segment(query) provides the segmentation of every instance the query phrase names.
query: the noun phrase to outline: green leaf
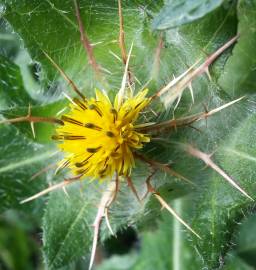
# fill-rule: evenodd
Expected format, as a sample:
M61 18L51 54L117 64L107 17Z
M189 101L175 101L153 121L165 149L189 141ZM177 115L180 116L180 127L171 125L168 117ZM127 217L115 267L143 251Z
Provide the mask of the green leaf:
M237 256L237 254L230 253L228 257L227 256L227 260L223 268L220 269L227 270L254 270L255 268L247 264Z
M239 2L237 9L238 9L238 18L239 22L238 27L238 33L240 33L239 41L235 47L232 56L228 60L225 66L224 71L218 81L219 85L228 93L232 96L240 95L246 93L254 93L256 85L256 68L255 70L256 60L254 56L254 53L256 45L256 32L255 28L256 18L255 14L256 6L256 1L253 0L249 1L243 1L243 0Z
M192 22L204 16L218 7L222 4L224 0L174 0L172 1L168 1L160 11L158 15L156 15L152 23L153 29L160 30L165 30L169 28L173 28L185 24Z
M68 196L62 191L52 193L48 202L43 224L44 234L44 253L46 264L50 269L56 269L64 266L72 262L84 254L88 257L90 253L93 229L92 225L94 221L100 200L104 192L108 190L108 183L99 184L95 182L86 182L86 180L81 183L78 183L66 188ZM128 226L135 226L139 224L146 223L149 217L144 216L145 211L150 211L150 215L155 217L159 215L159 206L155 201L151 202L149 196L141 203L137 201L133 193L127 188L126 184L122 181L120 184L120 191L117 195L116 201L111 208L111 213L109 218L111 226L114 232L124 229ZM139 169L137 177L134 178L134 183L141 197L146 193L146 184L140 185L145 178L143 174L143 169ZM101 229L101 241L103 241L111 235L103 219ZM166 195L172 195L168 191Z
M15 127L6 125L6 126L1 125L0 128L1 133L0 150L0 172L1 176L0 187L0 211L10 208L20 208L30 210L32 209L36 212L37 207L41 205L40 201L27 205L20 205L20 201L37 192L45 186L44 177L40 176L38 180L30 181L31 176L38 172L48 164L55 161L56 155L56 149L46 145L36 144L22 135Z
M38 65L34 62L32 60L24 46L22 40L14 30L10 24L4 19L0 17L0 41L1 45L0 52L0 60L1 64L0 71L1 76L0 87L0 93L1 99L0 109L13 108L30 104L32 105L43 101L45 102L40 94L40 86L37 81L38 71ZM4 9L0 10L3 12Z
M4 8L3 4L1 4L0 9L0 43L1 41L0 55L4 56L4 57L9 59L12 61L16 58L21 48L20 49L21 42L18 40L18 36L16 34L12 33L11 34L12 30L10 24L8 24L8 22L2 18L4 10Z
M23 86L23 83L19 68L19 67L9 60L4 57L0 55L0 96L1 101L0 102L0 109L8 108L18 106L23 106L25 102L25 104L33 103L33 101L29 95L25 90Z
M56 269L69 264L75 259L85 254L88 254L91 243L91 238L92 222L91 211L92 207L89 200L90 192L85 192L76 185L68 189L68 196L62 191L56 192L51 195L47 206L47 210L43 222L44 234L43 239L44 245L45 263L49 269Z
M73 5L68 1L45 1L39 5L37 0L29 1L24 0L12 3L6 1L7 8L4 16L12 25L18 33L22 36L31 56L42 65L43 69L40 75L41 82L44 86L48 84L48 79L52 82L53 78L58 83L64 81L42 52L42 50L46 51L62 68L84 93L91 95L95 87L103 87L107 90L116 91L121 83L121 78L123 70L122 63L112 53L119 55L119 48L117 43L118 33L118 27L113 27L113 23L117 25L118 20L117 4L115 9L107 8L114 3L111 1L86 1L80 2L82 18L92 44L95 43L94 52L97 60L104 70L104 76L107 80L103 84L95 79L83 47L80 41L80 36L74 9ZM141 13L138 8L134 8L135 3L124 3L123 12L125 17L126 29L127 48L131 45L132 41L140 31L144 31L142 23L143 19L148 17L146 13ZM147 9L154 10L155 5L147 1L142 1L142 6L147 6ZM141 40L136 38L137 47L139 51L146 49L141 44ZM136 54L136 62L140 63L140 53ZM145 83L149 77L144 77L141 83ZM145 65L145 71L141 70L143 74L150 68Z
M175 178L163 173L157 173L151 182L172 206L172 199L179 198L189 193L190 195L182 199L182 209L179 214L203 237L203 241L191 239L189 232L179 240L172 238L171 247L165 240L166 249L155 249L156 258L150 258L149 263L156 268L174 265L172 259L168 260L158 251L174 253L180 243L178 250L185 269L212 268L219 265L219 257L228 251L227 243L235 226L233 221L239 217L239 209L244 209L249 205L240 194L209 169L202 172L203 164L190 157L177 147L176 141L194 144L203 151L210 152L219 149L214 160L237 179L246 190L253 190L254 163L243 159L241 155L253 157L252 148L255 143L254 137L247 134L255 134L253 116L254 108L247 103L236 106L208 119L207 125L202 121L195 126L198 130L193 130L189 127L172 132L159 134L165 143L152 142L143 149L142 153L163 163L172 163L173 168L197 184L197 190ZM87 61L83 48L79 41L79 34L73 8L69 1L23 1L6 1L6 11L4 17L21 37L33 60L38 61L41 68L38 80L45 95L50 92L67 91L68 86L42 53L42 48L60 65L86 95L90 97L95 86L106 89L112 98L121 85L123 69L122 63L117 59L120 55L118 44L118 21L117 8L112 1L80 1L81 13L88 35L94 46L95 55L99 64L110 72L103 72L106 85L96 79ZM205 52L210 53L217 49L235 35L237 27L236 5L222 6L195 22L162 33L164 47L160 48L161 40L158 34L153 34L150 29L152 16L162 7L162 3L146 1L132 1L123 5L127 50L134 39L134 47L130 66L137 79L141 82L138 89L151 78L150 92L155 93L159 88L184 71L201 57L205 57ZM44 234L44 255L47 268L55 269L68 265L84 254L88 258L92 237L92 223L101 197L106 188L104 183L101 187L96 183L83 184L80 192L78 183L67 189L68 197L61 191L52 193L46 209L43 226ZM139 231L152 229L156 225L160 207L157 201L149 196L140 204L123 181L120 192L110 211L110 222L115 232L128 226L132 226ZM231 48L215 62L211 69L212 79L211 83L204 75L193 81L195 103L191 106L191 97L186 89L179 107L175 113L176 117L204 110L202 103L207 105L211 109L231 100L217 83L219 77L231 52ZM149 167L137 161L137 167L131 175L141 198L146 191L145 181L149 173ZM63 105L49 95L51 104L40 108L35 107L35 113L55 114ZM173 118L172 112L166 111L159 102L154 108L160 116L152 120L160 121ZM101 228L101 241L110 236L104 221ZM150 250L145 248L143 258L138 260L138 265L147 265L146 259ZM233 150L237 150L236 143L245 147L243 151L239 149L240 156L235 155ZM25 101L22 108L19 107L15 113L19 114L28 107ZM38 133L50 133L45 125ZM5 145L13 144L9 135ZM31 136L25 130L21 132L27 137ZM181 226L175 232L179 237ZM28 175L20 178L25 182ZM32 160L37 157L32 151ZM57 179L50 175L50 181ZM14 163L7 157L6 162ZM31 151L29 144L25 150ZM28 155L23 149L23 157ZM177 225L172 217L167 217ZM155 236L150 234L149 241ZM166 239L158 232L162 240ZM245 175L249 174L249 181Z
M253 232L254 228L255 230L256 222L256 215L249 217L242 225L240 229L238 240L238 244L237 251L238 255L246 262L253 267L256 267L255 259L256 249L256 242L255 235Z
M199 230L203 241L194 239L194 243L200 256L204 259L203 266L211 268L217 267L219 263L217 259L224 256L229 247L229 241L241 215L241 211L246 211L247 207L251 204L249 200L242 196L240 192L230 186L224 179L213 172L211 177L201 183L199 194L195 199L195 205L196 213L193 219L193 226ZM223 169L245 189L249 194L254 195L256 187L253 180L255 177L255 172L254 168L255 164L256 148L255 135L255 115L251 115L246 120L240 121L237 119L239 124L232 131L231 135L221 143L214 159L217 164Z
M160 270L173 269L199 269L201 265L195 261L201 261L196 258L192 248L187 240L186 233L179 222L171 217L168 213L162 213L161 218L158 222L157 230L156 228L140 234L140 248L137 254L135 249L130 252L129 255L119 256L114 255L105 261L95 269L100 270L127 270L132 269L136 270L145 269L150 270L156 269ZM178 199L173 201L172 206L178 213L183 213L184 199Z
M248 213L244 213L243 219L239 223L239 225L232 238L232 243L233 247L231 251L224 257L225 263L224 270L233 269L237 269L250 270L255 269L255 236L254 232L256 223L256 218L255 213L252 213L249 209ZM247 214L252 214L251 216L247 216Z

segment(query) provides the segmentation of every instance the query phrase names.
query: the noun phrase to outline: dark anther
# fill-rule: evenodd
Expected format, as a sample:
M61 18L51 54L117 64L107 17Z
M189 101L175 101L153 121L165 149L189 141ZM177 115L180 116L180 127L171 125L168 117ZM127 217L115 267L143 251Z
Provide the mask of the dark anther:
M87 169L79 169L77 172L77 174L82 174L83 175L88 172L89 168L85 168Z
M143 101L139 103L135 106L135 110L136 109L141 105Z
M106 134L108 137L114 137L115 136L113 132L109 131L107 131Z
M103 129L102 128L92 123L86 123L85 122L84 127L91 129L94 129L99 131Z
M51 136L52 140L59 140L63 139L63 136L59 135L53 135Z
M71 123L76 125L83 126L83 122L82 124L81 122L74 119L66 116L63 116L61 117L63 121Z
M109 158L108 156L105 160L104 165L105 166L106 166L109 159Z
M85 102L81 102L78 98L74 98L73 100L75 103L76 104L83 110L86 110L87 108L85 104L83 103Z
M52 138L54 140L83 140L87 138L83 136L73 135L53 135Z
M86 148L87 152L92 153L96 153L101 147L102 146L95 148Z
M101 118L102 117L102 113L98 107L94 104L90 104L92 105L89 105L89 109L91 110L95 110L98 114Z
M118 145L114 150L114 152L117 152L120 147L120 145Z
M102 175L106 172L108 166L105 167L105 168L99 171L99 174Z
M75 166L78 167L82 167L87 164L89 160L93 155L94 153L90 155L85 159L81 162L79 162L75 163Z
M64 135L63 138L65 140L82 140L87 139L83 136L73 135Z
M113 114L117 115L117 111L113 108L111 108L110 112Z
M112 113L114 117L114 124L117 118L117 111L113 108L109 111Z
M132 111L130 110L126 110L125 115L124 113L124 118L128 116L128 114Z
M79 162L75 163L75 166L79 168L82 167L88 163L88 161L84 161L86 162Z

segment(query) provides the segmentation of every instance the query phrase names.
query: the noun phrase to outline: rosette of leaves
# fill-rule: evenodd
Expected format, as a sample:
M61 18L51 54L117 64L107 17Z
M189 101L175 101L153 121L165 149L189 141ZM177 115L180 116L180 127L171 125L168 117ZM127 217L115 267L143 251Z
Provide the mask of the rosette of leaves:
M238 33L240 37L237 43L222 54L210 68L211 81L204 74L192 81L195 103L191 102L190 92L186 90L175 113L176 118L211 109L244 95L244 100L204 121L172 131L165 136L165 141L154 142L143 149L145 155L164 164L171 164L172 168L195 184L191 185L160 170L153 178L154 186L185 220L194 227L203 239L197 239L184 229L170 216L162 216L157 202L150 195L140 204L125 183L121 183L121 191L110 210L110 221L115 233L131 226L142 240L140 249L117 259L113 258L98 269L189 269L215 268L226 269L225 262L229 262L231 256L239 256L233 251L232 240L238 233L240 219L254 213L254 203L247 200L212 170L177 146L176 142L192 144L206 153L214 153L213 160L239 183L253 197L256 189L255 180L256 143L255 134L255 117L256 59L254 51L256 44L255 20L256 4L254 0L244 1L174 1L165 3L161 1L123 1L124 30L127 48L134 43L130 65L131 70L136 76L138 89L147 83L151 94L155 93L159 88L183 72L200 58L204 58ZM104 70L104 82L97 80L82 47L72 1L47 0L41 1L0 1L1 34L0 63L0 109L3 118L11 118L26 114L30 105L33 115L54 116L69 103L62 95L63 90L72 95L66 83L42 52L46 52L52 57L87 96L91 96L95 87L106 89L112 98L120 87L124 68L120 60L120 50L118 44L119 21L117 1L79 1L85 29L94 47L95 57ZM1 210L14 209L28 213L40 221L42 214L43 252L45 266L50 269L80 267L75 263L83 256L84 264L88 263L93 231L91 227L105 184L85 182L68 187L68 196L61 190L28 204L20 205L20 201L51 184L62 180L66 171L55 177L53 167L60 155L50 137L55 128L46 124L36 124L35 129L35 140L27 122L13 125L1 125L0 194ZM148 166L139 162L132 176L139 194L143 195L146 190L145 181L148 175ZM154 108L159 120L166 120L174 116L172 110L167 110L159 101ZM110 236L104 221L101 227L101 238L102 244ZM33 181L30 177L47 166L52 168ZM247 231L252 234L255 225L252 221ZM154 258L150 257L150 250L155 250ZM244 254L238 260L249 258Z

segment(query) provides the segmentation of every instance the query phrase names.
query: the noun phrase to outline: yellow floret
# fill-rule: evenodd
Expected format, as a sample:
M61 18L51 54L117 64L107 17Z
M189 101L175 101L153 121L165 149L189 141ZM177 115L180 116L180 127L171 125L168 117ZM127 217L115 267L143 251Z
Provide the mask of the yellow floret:
M65 154L65 158L62 163L69 167L75 175L81 175L96 178L104 178L108 176L112 176L115 171L120 175L129 175L134 164L133 150L138 149L143 147L143 143L149 142L150 138L148 136L135 131L134 125L140 113L145 107L149 103L150 99L146 98L147 90L140 91L137 95L126 99L119 107L115 104L113 106L109 99L103 92L96 90L96 98L92 98L87 100L74 99L74 103L70 104L71 111L62 117L64 124L56 130L57 134L53 138L63 142L58 145Z

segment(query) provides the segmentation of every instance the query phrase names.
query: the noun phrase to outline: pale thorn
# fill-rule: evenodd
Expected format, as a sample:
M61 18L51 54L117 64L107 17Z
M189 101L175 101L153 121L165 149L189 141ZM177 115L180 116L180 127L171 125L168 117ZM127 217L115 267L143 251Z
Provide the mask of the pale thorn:
M174 113L177 108L180 102L182 95L183 94L179 94L178 97L177 101L174 107L173 111ZM169 103L169 101L166 102ZM174 115L173 116L174 118Z
M190 145L185 145L187 152L193 156L197 158L202 160L206 165L210 167L214 170L220 175L234 187L249 199L253 201L255 200L245 192L231 177L218 166L211 160L211 155L205 153L200 151L200 150L194 148Z
M159 115L151 108L148 109L154 114L154 116L158 117L157 116Z
M65 110L67 110L68 107L64 107L64 108L57 112L56 115L57 116L61 115Z
M126 63L123 77L120 90L119 91L117 95L118 95L118 109L119 109L122 103L123 97L124 99L126 84L128 71L129 63L130 58L133 46L133 42L132 42L128 55Z
M205 71L205 72L208 77L211 82L212 80L212 78L209 71L209 67L207 67Z
M149 85L152 80L152 78L149 78L149 80L145 82L141 88L140 88L139 92L143 90ZM136 80L136 79L135 78L135 80Z
M105 208L105 216L106 224L112 236L114 236L114 233L111 226L109 221L108 208Z
M34 125L34 122L30 122L30 124L32 132L33 137L35 140L36 137Z
M61 168L62 168L62 164L58 166L57 165L56 171L55 169L54 175L57 175Z
M89 265L89 270L93 269L92 268L96 252L97 245L99 234L100 225L102 221L103 216L105 216L105 209L109 207L113 200L114 195L116 190L116 183L112 181L108 183L108 185L105 192L103 194L101 198L100 204L98 208L97 214L93 224L94 230L92 247L91 251L91 255Z
M139 128L141 128L149 126L156 124L156 122L148 122L146 123L145 123L134 125L134 129Z
M104 43L103 41L99 41L97 42L91 43L92 48L93 47L97 47L95 46L100 45Z
M64 92L61 93L71 102L71 103L77 107L79 106L72 100L72 99L69 95Z
M203 63L197 68L196 73L199 75L203 73L207 71L206 70L209 66L209 65L215 61L217 57L221 54L228 48L237 41L237 40L240 36L240 34L238 34L235 36L218 49L207 58L204 63Z
M192 84L191 81L188 85L188 87L190 91L192 102L194 105L194 96L193 91Z
M63 187L72 183L77 180L66 180L62 182L51 186L36 194L26 199L21 201L20 204L23 204L38 198L54 190L61 188L63 188Z
M160 97L162 95L172 87L176 84L183 78L192 70L193 70L196 65L201 61L201 58L197 61L189 68L183 73L180 76L176 77L173 75L174 77L175 78L171 81L159 91L156 94L156 96Z
M139 78L134 75L134 78L139 85L141 86L142 84L142 82L138 79Z
M89 268L87 269L91 270L93 265L94 260L96 252L97 245L99 233L99 229L101 221L101 220L100 218L99 224L95 224L95 222L93 226L94 228L93 240L91 254L89 266ZM101 217L102 219L102 216Z
M122 59L112 51L110 50L109 49L109 53L115 57L119 62L122 62Z
M70 198L70 197L67 191L65 186L62 187L62 188L65 195L69 198Z
M181 97L182 96L184 91L188 86L190 82L189 83L183 84L183 83L182 80L184 80L191 70L190 67L186 72L182 74L178 77L176 78L172 81L170 82L175 82L165 91L168 91L168 93L166 97L164 99L164 103L166 106L171 105L172 105L174 101L178 98L178 100L174 108L175 111L176 109L179 104ZM182 83L183 85L182 87Z
M180 217L167 203L161 196L155 193L154 194L154 195L158 200L162 206L163 207L167 210L182 224L196 236L200 239L201 239L201 237Z
M31 129L34 140L36 136L35 134L34 123L34 122L30 122ZM28 111L28 115L26 116L31 117L31 105L29 102Z
M103 71L110 75L113 75L113 73L109 70L107 68L103 68L102 66L100 67L101 71Z
M200 61L201 60L198 61L193 65L186 71L175 79L170 82L164 87L157 92L152 98L159 97L163 94L168 91L169 92L169 96L167 100L164 100L165 105L167 106L172 103L177 99L178 95L182 94L185 89L188 85L191 82L197 77L202 74L206 72L207 73L208 68L216 59L216 58L235 42L236 42L239 36L238 34L226 43L216 51L207 58L200 66L195 69L194 68Z
M54 175L57 175L60 170L64 167L66 162L68 161L66 160L62 160L58 166L57 167L54 173Z
M199 113L191 116L189 116L182 118L175 119L174 114L172 120L169 120L155 124L148 126L143 127L145 128L140 128L144 131L143 132L151 130L159 129L167 127L175 128L184 125L188 125L186 124L191 123L199 121L203 119L207 119L208 117L213 115L230 106L236 103L245 98L245 96L242 96L242 97L227 103L208 112L209 111Z
M210 116L230 106L234 104L235 103L236 103L245 98L245 96L243 96L239 98L225 104L212 110L208 112L207 111L207 116Z

